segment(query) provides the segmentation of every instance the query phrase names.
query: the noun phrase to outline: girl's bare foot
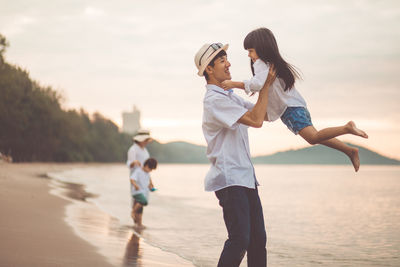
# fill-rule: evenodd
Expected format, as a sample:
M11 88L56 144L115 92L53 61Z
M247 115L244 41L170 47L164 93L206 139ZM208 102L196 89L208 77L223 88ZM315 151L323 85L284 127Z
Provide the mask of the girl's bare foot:
M354 122L353 121L349 121L345 126L349 132L350 133L364 138L368 138L368 135L363 131L357 128Z
M356 172L358 171L360 166L360 162L358 152L358 148L352 148L351 152L348 155L351 161Z

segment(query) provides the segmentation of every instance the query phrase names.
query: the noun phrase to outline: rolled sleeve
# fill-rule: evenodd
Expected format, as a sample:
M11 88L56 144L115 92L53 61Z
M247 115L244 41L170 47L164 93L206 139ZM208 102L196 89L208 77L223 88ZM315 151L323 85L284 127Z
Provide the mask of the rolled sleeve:
M127 157L127 161L126 163L129 168L130 168L131 163L136 160L136 154L133 146L128 150Z
M230 128L234 127L237 122L248 110L248 109L231 100L230 98L226 97L219 97L213 101L212 106L209 110L212 120L219 125L224 128Z
M255 75L249 80L247 80L243 81L245 89L245 91L248 95L251 92L259 92L263 87L265 83L269 73L269 65L265 64L262 60L258 59L254 64L253 66Z
M245 108L249 109L247 110L252 110L254 107L256 105L248 101L244 101L244 104Z
M245 88L245 92L248 94L251 92L258 92L261 90L265 83L268 75L268 71L262 71L253 76L251 80L244 81Z
M249 80L245 80L243 81L244 85L244 90L247 95L249 95L251 92L250 85L251 81Z

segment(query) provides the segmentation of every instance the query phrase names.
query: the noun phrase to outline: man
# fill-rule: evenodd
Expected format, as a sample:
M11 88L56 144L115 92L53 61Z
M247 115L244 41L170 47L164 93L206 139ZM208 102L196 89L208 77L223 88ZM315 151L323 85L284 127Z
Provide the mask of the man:
M207 84L207 90L204 98L203 121L202 126L204 135L208 145L207 150L207 156L211 163L211 167L205 178L205 191L214 191L223 210L223 215L228 233L228 239L225 244L218 263L219 267L230 267L239 266L247 250L248 267L266 266L266 233L264 224L263 213L257 189L257 182L250 157L247 126L258 128L262 126L266 112L268 96L268 89L276 76L272 68L263 89L260 91L258 99L255 105L242 99L230 91L223 90L221 83L225 80L230 80L231 76L229 71L230 65L226 52L229 44L213 43L202 46L195 56L195 62L199 76L205 76Z

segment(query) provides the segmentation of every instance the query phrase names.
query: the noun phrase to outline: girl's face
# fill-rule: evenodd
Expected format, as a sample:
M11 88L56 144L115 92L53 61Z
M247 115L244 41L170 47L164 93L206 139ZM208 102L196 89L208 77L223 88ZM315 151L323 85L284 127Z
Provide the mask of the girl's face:
M249 48L248 50L247 48L248 54L248 55L251 59L253 63L254 62L258 59L259 59L259 58L254 48Z
M148 165L145 165L143 168L143 170L147 173L149 173L153 170L149 168Z

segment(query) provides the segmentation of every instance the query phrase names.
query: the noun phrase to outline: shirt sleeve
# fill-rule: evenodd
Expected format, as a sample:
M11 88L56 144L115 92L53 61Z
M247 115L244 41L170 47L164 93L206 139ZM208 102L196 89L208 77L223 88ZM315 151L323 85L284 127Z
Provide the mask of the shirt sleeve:
M252 92L258 92L261 90L265 83L268 76L269 70L269 66L262 62L261 62L259 58L253 65L255 74L250 80L245 80L243 81L245 89L246 94L250 94Z
M247 110L252 110L255 105L254 103L244 100L244 104L245 108L249 109Z
M142 175L140 171L137 170L135 171L131 174L130 179L135 181L136 182L137 180L138 182L141 176Z
M234 127L236 122L249 110L245 106L237 103L231 99L227 96L222 96L215 98L208 102L206 106L208 111L209 116L213 123L223 128L230 128Z
M130 168L131 163L136 160L136 152L134 147L133 146L128 150L127 157L127 163L126 163L129 168Z

